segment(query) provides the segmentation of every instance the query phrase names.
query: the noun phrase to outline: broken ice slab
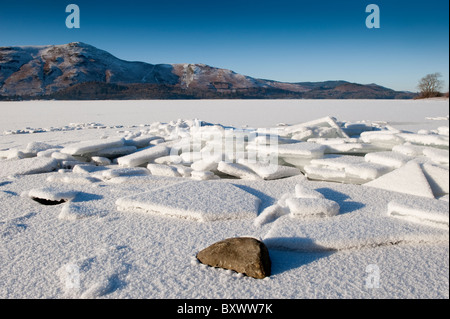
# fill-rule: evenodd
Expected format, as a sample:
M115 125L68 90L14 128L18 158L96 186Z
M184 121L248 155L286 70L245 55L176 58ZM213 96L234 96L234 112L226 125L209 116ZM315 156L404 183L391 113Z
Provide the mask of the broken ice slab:
M343 183L346 182L353 184L358 184L360 180L352 180L346 176L345 171L335 170L336 169L325 168L311 165L307 165L304 167L305 175L309 180L315 180L335 182Z
M269 180L279 179L293 176L302 174L298 168L286 166L277 165L277 164L264 163L255 161L243 160L239 160L238 163L247 167L254 172L259 175L262 179Z
M103 166L99 166L91 164L78 164L73 167L73 173L78 174L89 174L102 171L109 169Z
M156 176L177 177L181 177L176 167L170 166L171 165L159 164L152 163L147 165L147 169L151 172L151 174Z
M290 216L294 218L306 219L313 218L317 218L330 217L335 216L339 214L340 207L338 203L334 201L324 198L290 198L285 200L290 212Z
M289 211L283 207L278 204L275 204L265 208L255 219L253 223L255 227L260 227L265 224L273 221L280 217L289 213Z
M218 179L219 177L212 172L210 171L191 171L190 173L190 177L194 180L200 180L204 181L207 180Z
M426 134L404 133L398 133L398 137L403 139L406 143L407 142L418 145L430 146L449 150L449 137L441 135L433 134Z
M148 163L160 157L169 155L170 149L164 143L156 146L149 147L131 154L121 157L117 158L117 162L120 166L127 167L137 167Z
M238 163L229 163L222 161L218 164L217 170L222 173L231 176L243 179L258 180L262 179L261 178L261 177L248 167Z
M346 122L342 128L342 130L349 136L359 136L364 132L369 131L373 131L374 127L370 125L368 125L364 123L354 123Z
M200 152L184 152L179 155L181 159L181 163L184 164L190 165L197 161L202 160L202 153Z
M386 150L392 150L393 147L402 144L406 141L402 137L398 136L398 132L390 130L382 130L384 131L363 132L360 137L363 142L380 148Z
M385 165L366 162L363 157L347 155L328 155L321 159L315 159L311 161L309 165L305 166L305 171L306 175L309 179L356 184L363 184L375 179L391 171L393 169Z
M323 157L326 149L326 146L314 143L304 142L300 142L298 143L278 145L278 147L272 149L271 156L277 156L281 164L285 163L289 165L294 166L302 170L305 165L308 165L311 160Z
M414 158L397 152L388 151L383 152L378 152L370 153L365 155L365 160L370 163L373 163L387 166L393 168L399 168L404 165L408 162Z
M434 162L439 164L443 164L448 166L449 162L449 151L447 150L432 148L425 148L423 151L423 155L430 159Z
M310 142L315 143L326 146L325 154L348 154L363 155L372 152L380 151L380 148L371 144L365 143L361 143L360 139L352 138L331 138L333 139L325 138L312 138L307 140Z
M60 152L71 155L79 155L81 156L99 151L103 149L111 148L120 147L124 146L124 139L120 138L107 138L109 139L104 139L85 141L65 146Z
M102 180L108 180L119 177L130 177L150 175L150 171L146 168L140 167L120 167L116 165L112 165L107 167L109 169L99 171L92 173L91 172L91 176L98 178Z
M17 149L10 149L6 150L0 151L0 160L5 159L11 160L22 159L26 157L24 152Z
M256 217L258 213L261 200L257 197L231 184L218 181L187 181L166 187L160 188L150 192L138 194L118 199L116 202L118 209L124 211L142 211L163 216L168 216L205 222L209 221L235 219L252 219Z
M444 196L449 194L449 169L436 165L429 163L423 163L421 165L423 172L427 179L429 183L434 195L436 198Z
M426 149L426 146L414 145L413 145L409 143L406 143L401 145L397 145L392 148L392 151L403 154L408 156L415 157L422 156L423 154L424 149Z
M335 119L331 117L325 117L319 119L308 122L285 127L283 131L280 132L280 135L284 137L291 137L296 134L309 131L314 133L309 137L315 137L332 138L336 137L345 138L349 137L342 129Z
M348 250L391 245L402 243L426 243L435 244L440 243L448 245L448 230L435 227L425 227L420 224L408 223L386 216L375 216L368 207L365 214L356 214L352 216L340 215L332 218L304 219L292 218L288 215L278 218L263 239L267 247L275 249L285 249L305 252L318 251ZM380 201L386 208L385 200Z
M403 193L418 196L431 198L435 198L431 187L419 163L411 161L405 165L370 182L365 184L366 187L373 187L390 191Z
M406 221L449 230L449 202L433 199L422 199L417 201L411 200L395 200L388 203L388 216L401 219Z
M120 146L122 147L117 147L107 148L96 151L92 153L86 154L89 156L96 156L110 158L114 158L122 156L128 155L137 151L137 148L134 146Z
M169 165L174 164L179 164L183 161L181 157L178 155L170 155L166 156L160 157L154 160L155 163L158 164L165 164Z
M220 160L218 161L211 161L202 159L202 160L195 161L191 166L192 169L196 171L216 171L218 166L218 162L220 162Z
M164 139L162 137L153 135L141 135L141 136L128 139L129 138L125 139L125 141L124 142L126 146L133 146L137 148L143 148L149 146L151 141L162 139Z
M33 158L22 159L14 160L4 160L0 161L0 177L4 177L18 175L25 175L45 173L55 171L58 167L58 161L52 158L40 157L35 157Z
M321 198L325 198L323 194L317 191L316 190L305 186L305 184L297 184L295 187L295 197L298 198L316 198L314 199Z

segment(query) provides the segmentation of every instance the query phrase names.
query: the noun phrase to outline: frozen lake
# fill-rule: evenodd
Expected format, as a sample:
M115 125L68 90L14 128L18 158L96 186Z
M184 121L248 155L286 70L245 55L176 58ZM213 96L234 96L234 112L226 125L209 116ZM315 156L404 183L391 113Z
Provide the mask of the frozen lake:
M362 121L379 121L386 122L400 129L415 131L419 129L433 129L443 125L448 125L448 121L441 121L431 120L426 118L444 117L449 114L448 100L208 100L142 101L52 101L0 102L0 131L24 129L25 127L42 128L64 126L70 123L79 123L96 122L108 125L134 125L152 123L157 121L167 122L179 119L192 119L197 118L209 122L235 126L267 127L282 123L292 124L304 122L331 115L341 121L357 122Z
M22 298L203 299L401 298L449 298L449 219L448 100L393 101L389 100L238 100L202 101L67 101L1 102L0 110L0 299ZM229 238L250 236L267 244L272 264L271 275L261 281L233 271L209 267L196 260L197 253L214 243ZM220 132L238 134L243 130L226 130L221 126L201 126L196 119L232 127L250 126L249 132L271 132L263 129L282 123L291 125L278 127L277 149L266 148L267 136L263 133L245 141L246 158L237 147L226 148ZM274 170L268 170L265 161L251 162L249 154L260 146L277 160ZM211 149L221 151L220 157L207 160ZM345 129L363 130L349 138ZM193 145L202 145L200 152Z

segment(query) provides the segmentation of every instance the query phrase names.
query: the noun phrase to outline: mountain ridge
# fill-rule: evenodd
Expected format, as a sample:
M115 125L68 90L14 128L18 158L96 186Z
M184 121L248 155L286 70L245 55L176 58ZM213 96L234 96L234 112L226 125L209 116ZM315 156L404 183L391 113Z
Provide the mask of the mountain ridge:
M396 91L374 84L365 85L343 81L303 82L292 83L263 79L259 79L237 73L231 70L217 68L204 64L153 64L137 61L127 61L118 58L108 52L82 42L75 42L61 45L0 47L0 100L45 99L174 99L187 98L198 99L207 98L211 99L224 98L278 98L282 99L293 98L382 98L392 99L416 97L414 93Z

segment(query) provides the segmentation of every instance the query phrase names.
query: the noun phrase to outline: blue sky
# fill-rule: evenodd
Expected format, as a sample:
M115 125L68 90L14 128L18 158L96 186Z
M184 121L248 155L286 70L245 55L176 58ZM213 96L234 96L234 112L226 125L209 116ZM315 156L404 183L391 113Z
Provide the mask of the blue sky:
M449 4L447 0L408 1L404 0L308 0L257 0L197 0L87 1L83 0L55 1L25 0L8 1L0 0L0 46L62 44L78 41L87 43L110 52L121 59L154 63L204 63L212 66L230 69L236 72L254 77L289 82L340 80L361 83L375 83L395 89L415 91L418 80L427 73L441 72L446 83L444 89L448 91L449 65ZM78 4L81 12L81 29L68 29L64 23L68 15L65 11L66 6L71 3ZM366 6L373 3L379 5L381 28L369 30L364 22L369 14L365 12Z

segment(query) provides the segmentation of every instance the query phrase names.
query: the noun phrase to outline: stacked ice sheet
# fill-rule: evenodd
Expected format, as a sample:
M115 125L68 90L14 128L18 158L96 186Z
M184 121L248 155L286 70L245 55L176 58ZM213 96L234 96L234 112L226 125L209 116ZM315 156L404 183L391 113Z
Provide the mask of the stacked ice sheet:
M81 141L63 145L53 145L42 142L34 142L21 149L0 150L0 177L48 172L60 169L62 173L72 172L78 175L77 179L64 176L60 180L88 183L124 175L149 175L197 180L232 179L259 180L275 180L302 174L312 180L357 184L420 196L437 198L448 195L449 144L448 127L441 127L434 131L423 131L416 133L404 132L381 124L339 122L330 116L310 122L272 128L249 128L241 129L207 123L197 120L188 121L180 120L167 123L155 123L127 131L117 131L117 136L104 136L95 140Z

